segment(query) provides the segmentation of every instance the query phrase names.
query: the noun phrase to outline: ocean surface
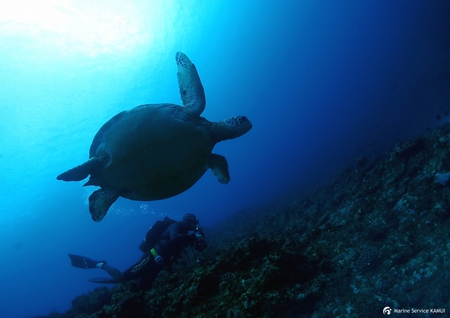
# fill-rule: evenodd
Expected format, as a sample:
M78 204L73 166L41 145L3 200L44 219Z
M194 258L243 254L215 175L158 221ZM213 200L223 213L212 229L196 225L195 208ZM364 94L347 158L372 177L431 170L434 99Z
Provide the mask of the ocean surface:
M0 1L0 254L0 316L9 318L37 316L70 309L72 299L99 286L86 281L100 273L72 268L67 253L78 254L104 260L123 271L142 255L137 247L150 226L165 215L178 219L186 213L195 213L204 226L211 226L246 208L308 192L333 179L338 172L361 156L371 158L391 150L398 142L407 140L447 121L450 110L450 1L385 0L369 1L248 1L50 0ZM56 180L57 175L87 160L90 144L98 129L115 114L142 104L167 102L181 105L176 74L175 54L178 50L187 54L197 68L205 90L207 103L202 116L213 122L237 115L246 115L253 124L253 129L242 137L218 143L213 151L227 157L231 178L229 184L223 186L209 170L192 188L177 196L159 201L142 202L119 199L100 223L92 222L86 200L97 187L82 187L83 182L68 183Z

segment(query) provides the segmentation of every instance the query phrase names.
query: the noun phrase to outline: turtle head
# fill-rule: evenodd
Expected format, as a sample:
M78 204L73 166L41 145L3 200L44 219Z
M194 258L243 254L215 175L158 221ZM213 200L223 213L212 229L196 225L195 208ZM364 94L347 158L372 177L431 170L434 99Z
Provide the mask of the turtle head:
M246 116L233 116L233 117L226 119L216 123L217 127L216 134L216 141L220 141L237 138L243 135L249 131L252 127L251 123Z

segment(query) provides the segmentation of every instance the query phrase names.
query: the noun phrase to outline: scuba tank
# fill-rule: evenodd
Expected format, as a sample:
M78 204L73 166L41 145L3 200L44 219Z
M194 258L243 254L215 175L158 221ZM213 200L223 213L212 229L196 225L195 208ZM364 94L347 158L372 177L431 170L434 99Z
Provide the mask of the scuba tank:
M147 252L157 244L160 238L165 231L171 224L176 223L176 221L169 218L169 217L165 216L163 220L157 221L155 223L149 230L146 235L146 236L143 241L142 241L138 247L143 253Z

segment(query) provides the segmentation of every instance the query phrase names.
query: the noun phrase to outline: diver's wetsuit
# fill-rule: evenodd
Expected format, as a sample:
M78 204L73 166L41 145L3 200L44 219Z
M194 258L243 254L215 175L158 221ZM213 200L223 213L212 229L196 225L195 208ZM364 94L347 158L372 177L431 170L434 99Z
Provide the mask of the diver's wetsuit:
M167 228L154 248L156 252L165 261L161 264L158 264L155 260L155 256L149 251L145 252L137 263L126 270L123 274L118 270L104 263L101 268L113 277L117 283L138 279L138 288L144 290L149 289L159 273L165 266L169 265L175 261L185 247L194 245L194 237L187 234L189 229L181 222L177 222L172 224Z

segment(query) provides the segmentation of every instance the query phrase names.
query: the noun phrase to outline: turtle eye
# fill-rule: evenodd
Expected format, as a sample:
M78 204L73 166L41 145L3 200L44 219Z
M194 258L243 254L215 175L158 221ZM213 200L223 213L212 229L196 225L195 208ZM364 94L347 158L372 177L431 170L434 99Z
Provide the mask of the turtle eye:
M184 88L181 92L181 93L184 97L186 95L186 91Z

